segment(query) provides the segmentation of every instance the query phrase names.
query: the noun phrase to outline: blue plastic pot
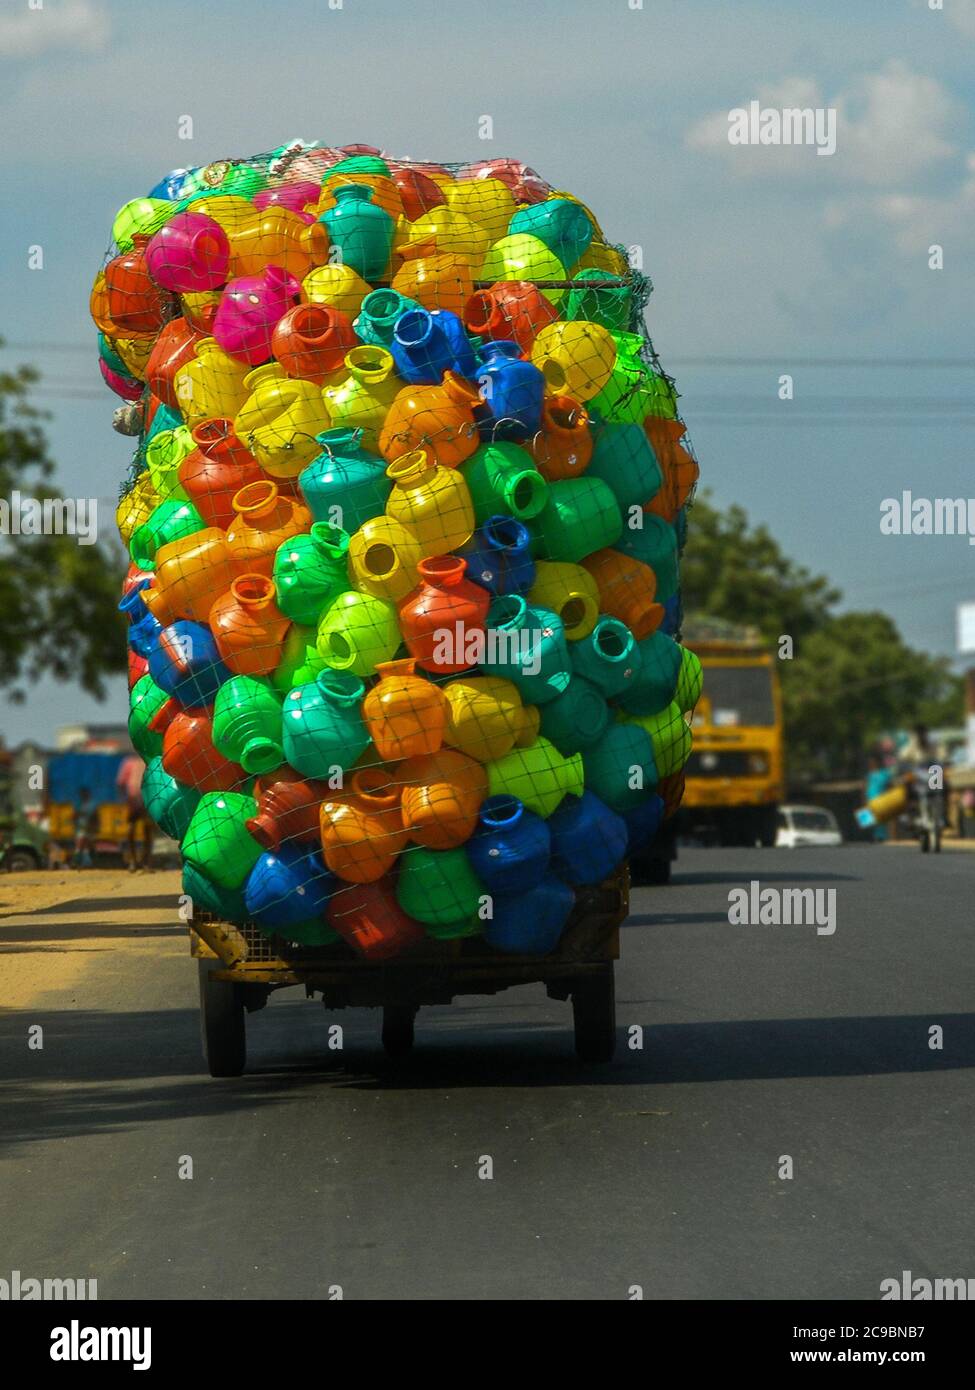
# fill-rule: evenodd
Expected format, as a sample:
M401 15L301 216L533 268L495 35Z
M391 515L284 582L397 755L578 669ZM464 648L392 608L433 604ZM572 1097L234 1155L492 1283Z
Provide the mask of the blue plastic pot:
M514 517L499 514L490 517L474 534L470 542L454 553L467 560L467 578L494 594L525 593L534 582L536 570L531 551L531 535L527 528Z
M231 675L221 659L210 629L204 625L188 620L179 620L161 629L148 655L149 672L156 684L185 708L198 708L211 705L219 688Z
M322 915L332 894L340 888L340 882L326 867L321 855L305 846L284 844L276 851L263 853L251 870L244 889L244 900L249 918L268 931L281 932L292 926L298 926Z
M597 884L610 875L625 857L628 843L628 830L624 818L612 810L592 792L587 790L579 797L568 794L548 822L552 838L552 870L568 883L574 885Z
M522 360L520 347L512 340L492 340L482 343L481 351L482 364L476 373L483 404L478 426L482 439L518 441L532 439L541 428L543 402L546 386L542 372L532 363Z
M151 583L150 578L142 580L125 594L118 605L119 611L126 615L129 621L128 642L132 651L144 658L148 657L161 630L161 625L147 607L141 593Z
M518 797L503 794L490 797L482 804L476 830L464 847L472 868L489 893L513 893L530 890L537 883L548 867L551 841L547 823L525 807Z
M557 946L575 902L573 890L550 874L528 890L518 893L497 893L492 898L492 920L485 922L484 935L489 944L502 951L519 954L546 955Z
M638 804L622 812L628 834L627 855L632 856L649 847L657 834L663 819L664 803L663 798L654 793Z
M478 373L477 358L460 317L449 311L429 311L423 308L408 309L397 320L390 348L399 376L409 384L439 384L448 369L472 380Z

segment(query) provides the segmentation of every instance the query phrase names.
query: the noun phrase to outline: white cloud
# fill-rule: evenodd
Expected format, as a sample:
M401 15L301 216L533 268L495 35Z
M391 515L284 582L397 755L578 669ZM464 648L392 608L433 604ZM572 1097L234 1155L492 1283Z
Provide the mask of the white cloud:
M816 178L827 176L874 187L901 187L941 166L958 152L954 136L965 115L959 103L938 80L912 71L904 61L891 60L881 71L865 74L848 89L829 96L812 78L793 76L774 84L764 84L740 102L744 106L754 97L765 107L781 109L789 107L835 108L837 112L837 153L828 159L817 159L812 149L795 146L732 146L728 140L728 110L712 112L691 126L684 139L687 147L722 154L735 172L748 176L788 174Z
M0 57L11 59L30 58L51 50L82 47L89 50L100 50L109 38L110 28L107 12L93 0L46 0L40 9L31 9L23 0L19 14L0 15Z

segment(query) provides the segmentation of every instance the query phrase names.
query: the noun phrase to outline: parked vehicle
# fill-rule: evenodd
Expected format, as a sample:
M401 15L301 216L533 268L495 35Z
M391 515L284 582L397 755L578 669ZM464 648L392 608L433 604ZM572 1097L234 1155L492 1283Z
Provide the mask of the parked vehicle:
M780 808L778 814L778 825L775 842L776 847L787 848L835 846L843 843L843 837L835 817L831 811L821 807L802 805L785 805Z
M10 824L0 829L0 871L14 872L36 870L46 866L48 859L48 846L49 836L47 830L19 815Z

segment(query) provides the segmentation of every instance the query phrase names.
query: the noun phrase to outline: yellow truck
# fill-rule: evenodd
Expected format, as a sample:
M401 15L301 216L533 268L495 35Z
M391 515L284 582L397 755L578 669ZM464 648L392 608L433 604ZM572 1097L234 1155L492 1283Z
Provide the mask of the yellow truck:
M685 624L682 641L700 657L703 669L703 691L693 716L693 751L685 769L686 789L682 805L681 829L725 845L775 844L778 809L785 796L782 705L776 658L756 630L703 619Z

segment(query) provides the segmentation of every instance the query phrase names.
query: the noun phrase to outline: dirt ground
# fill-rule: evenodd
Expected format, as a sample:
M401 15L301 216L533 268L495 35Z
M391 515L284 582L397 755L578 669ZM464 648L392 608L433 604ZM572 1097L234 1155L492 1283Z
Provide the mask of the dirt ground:
M97 955L103 955L98 965L111 973L113 955L122 952L188 954L186 928L179 916L180 873L175 869L133 874L118 869L60 870L0 875L0 1007L19 1008L42 1000L47 993L69 991Z

